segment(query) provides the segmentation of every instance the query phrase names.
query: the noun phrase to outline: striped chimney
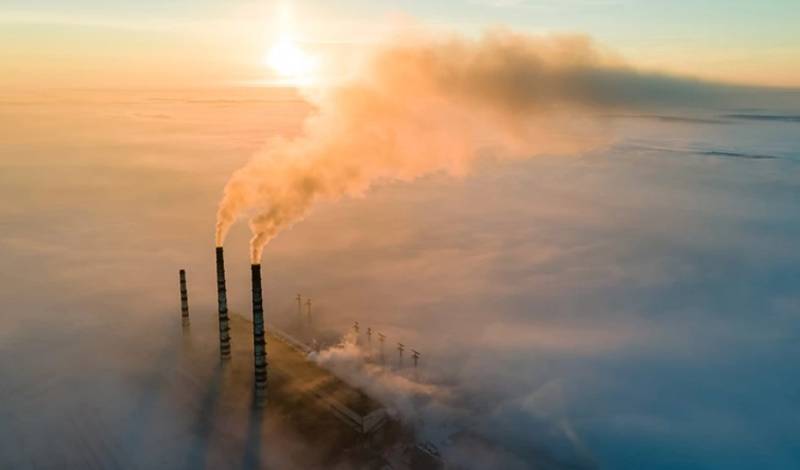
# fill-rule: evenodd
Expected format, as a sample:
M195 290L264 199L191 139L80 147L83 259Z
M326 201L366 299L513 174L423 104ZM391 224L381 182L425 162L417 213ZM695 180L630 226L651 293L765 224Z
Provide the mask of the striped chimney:
M251 264L252 284L253 324L254 352L255 376L255 383L257 395L262 395L266 393L267 385L267 365L262 294L261 264Z
M180 269L179 272L180 296L181 304L181 311L183 322L187 323L189 319L188 297L186 277L186 273L184 269Z
M218 311L219 325L220 347L220 354L222 359L228 359L231 355L231 350L229 328L229 323L227 303L227 293L225 275L224 258L223 247L219 246L216 249L217 292L218 294Z

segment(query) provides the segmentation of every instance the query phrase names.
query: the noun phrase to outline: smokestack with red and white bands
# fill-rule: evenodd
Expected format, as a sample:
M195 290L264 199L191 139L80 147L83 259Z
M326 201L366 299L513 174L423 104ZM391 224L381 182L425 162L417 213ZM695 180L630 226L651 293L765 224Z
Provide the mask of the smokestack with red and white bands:
M218 311L219 325L220 347L220 354L222 359L228 359L231 355L231 351L227 302L227 291L226 286L223 248L217 245L216 251L217 288L218 298Z
M261 398L266 394L267 386L267 365L263 310L262 293L261 268L260 264L251 264L252 288L253 320L254 355L255 373L255 384L257 397Z

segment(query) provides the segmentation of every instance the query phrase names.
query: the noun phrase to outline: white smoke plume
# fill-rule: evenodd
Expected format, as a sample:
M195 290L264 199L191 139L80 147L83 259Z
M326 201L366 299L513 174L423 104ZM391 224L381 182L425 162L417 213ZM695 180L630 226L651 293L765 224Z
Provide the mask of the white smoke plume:
M250 216L252 263L260 262L262 248L283 229L304 218L316 201L362 195L377 182L408 181L430 173L443 172L456 176L466 175L480 157L527 158L543 154L574 154L596 148L610 142L599 115L616 109L680 98L689 103L699 83L664 76L641 74L624 66L581 36L536 37L495 30L476 39L453 37L416 37L393 41L376 49L351 79L337 86L315 91L311 99L316 109L299 137L288 140L277 138L229 179L217 214L216 243L221 246L231 225L244 213Z
M419 437L430 437L437 434L440 439L445 437L443 428L461 412L448 404L454 398L451 387L443 383L436 383L424 371L421 373L407 363L401 368L396 361L395 354L387 354L383 359L378 351L366 349L357 343L355 336L351 334L345 336L340 343L316 353L310 353L310 359L342 378L349 383L376 398L389 407L390 412L408 425L415 427Z
M431 444L440 452L447 468L470 469L494 468L515 469L533 468L532 462L536 461L536 468L592 468L590 455L563 410L563 392L560 381L554 380L531 390L521 397L511 399L485 396L472 396L454 383L450 383L428 365L418 369L407 362L401 367L394 350L382 357L380 351L358 343L355 334L348 334L337 344L317 353L311 352L309 358L349 383L380 401L391 415L413 429L417 442ZM538 437L533 441L540 447L519 455L512 449L504 447L502 436L494 435L492 420L508 413L532 417L524 421L526 428L521 434L532 433ZM502 429L515 426L506 422Z

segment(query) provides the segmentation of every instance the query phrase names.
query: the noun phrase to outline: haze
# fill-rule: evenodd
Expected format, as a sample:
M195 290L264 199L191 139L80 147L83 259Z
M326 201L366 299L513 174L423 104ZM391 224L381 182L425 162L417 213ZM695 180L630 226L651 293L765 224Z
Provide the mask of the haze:
M426 129L441 140L420 140L386 164L386 154L347 152L344 168L361 170L357 190L325 191L271 236L263 254L265 314L270 322L291 326L298 291L312 298L318 327L345 334L356 320L424 352L419 380L363 369L361 352L349 346L327 348L314 359L384 402L424 440L442 445L443 458L451 468L786 469L800 467L798 358L800 191L800 40L793 28L800 18L792 2L497 1L444 2L258 2L69 2L11 2L0 7L0 260L0 468L324 468L325 460L300 436L265 422L262 456L243 430L220 427L220 409L247 416L247 406L200 403L205 384L184 385L190 364L211 376L217 356L213 252L218 209L232 175L244 174L256 189L275 176L261 165L310 142L357 142L347 149L363 150L358 133L329 135L312 126L339 122L381 130L422 117L405 106L421 95L429 100ZM507 63L484 76L468 65L457 69L461 87L417 87L377 74L359 75L368 54L409 49L397 38L415 38L427 53L454 42L471 52L486 34L517 38L523 44L579 37L566 74L544 74L532 86L530 63ZM248 317L250 310L251 219L268 212L276 194L266 190L231 217L225 244L230 310ZM397 93L391 106L343 107L335 89L359 98L366 82ZM180 328L177 269L187 268L193 337ZM444 445L456 430L469 432L482 446ZM430 71L414 60L407 70ZM314 166L316 174L327 174L331 166ZM504 133L518 123L526 132ZM398 140L420 134L397 131Z

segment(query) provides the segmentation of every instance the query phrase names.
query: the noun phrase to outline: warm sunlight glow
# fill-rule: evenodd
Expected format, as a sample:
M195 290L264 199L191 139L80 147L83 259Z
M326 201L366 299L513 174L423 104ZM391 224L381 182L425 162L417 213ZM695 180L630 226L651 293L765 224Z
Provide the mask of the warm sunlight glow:
M312 73L315 67L315 60L309 55L301 49L290 39L282 38L271 48L266 59L267 64L284 80L297 84L302 84L310 81Z

